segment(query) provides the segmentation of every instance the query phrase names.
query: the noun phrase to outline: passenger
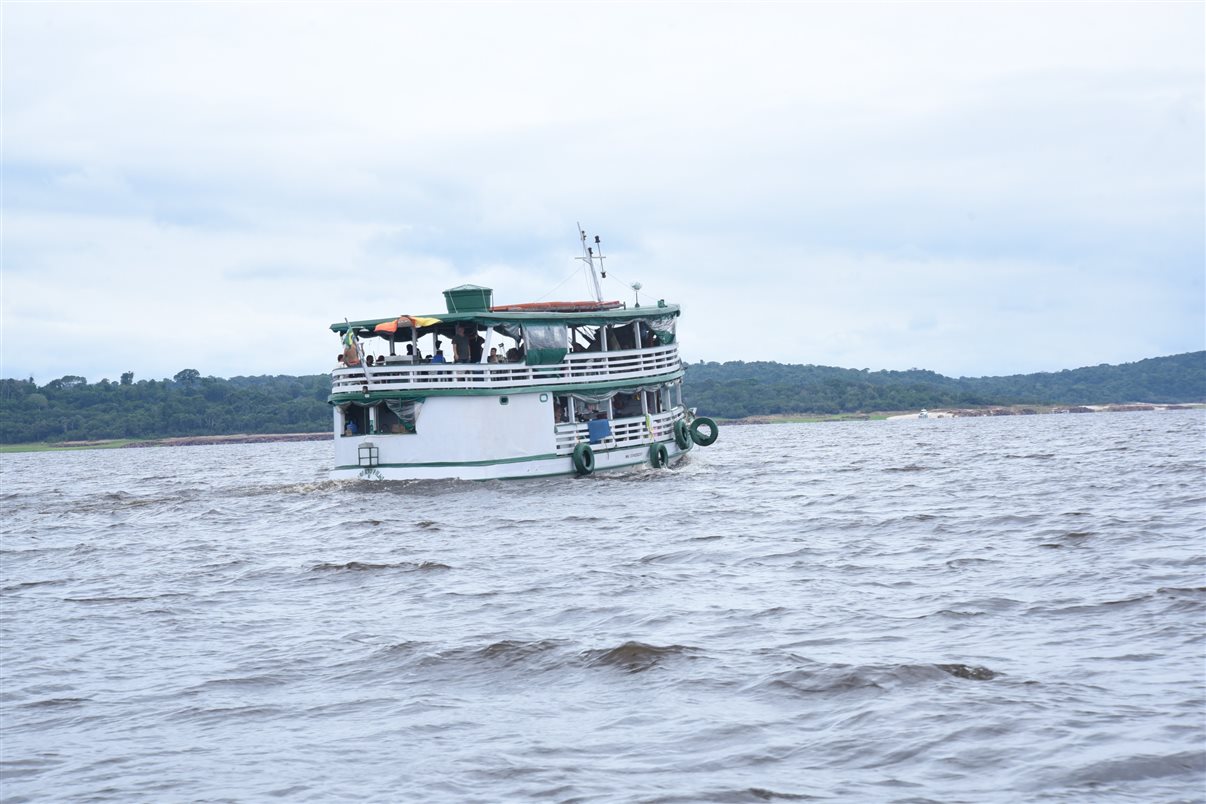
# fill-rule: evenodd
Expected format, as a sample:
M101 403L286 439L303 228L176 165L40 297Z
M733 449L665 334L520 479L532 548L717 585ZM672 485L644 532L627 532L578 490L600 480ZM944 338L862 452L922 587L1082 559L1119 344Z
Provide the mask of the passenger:
M506 362L518 362L520 358L519 350L513 347L507 351L506 356Z
M453 338L453 352L454 362L463 363L467 363L471 361L471 356L470 341L464 329L463 325L458 324L455 328L455 334Z
M374 356L370 354L365 357L365 362L368 367L372 367L374 364Z
M433 355L430 362L433 364L443 364L447 362L443 355L441 351L436 351Z
M489 355L487 361L489 363L496 364L502 362L502 358L498 355L497 348L492 347Z
M470 362L475 363L481 363L485 339L479 334L475 330L473 335L470 339Z
M348 420L346 424L345 429L344 436L352 436L357 435L358 431L357 425L354 420Z
M343 353L339 353L337 356L337 363L341 366L345 366L345 359Z

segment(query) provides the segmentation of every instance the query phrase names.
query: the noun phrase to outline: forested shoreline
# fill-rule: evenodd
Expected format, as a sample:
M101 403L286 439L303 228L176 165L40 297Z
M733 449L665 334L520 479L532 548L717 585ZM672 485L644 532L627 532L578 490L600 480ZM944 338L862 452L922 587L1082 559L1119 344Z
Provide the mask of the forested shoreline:
M710 415L726 418L797 413L829 414L947 408L967 408L1021 405L1060 406L1124 403L1185 403L1206 401L1206 350L1115 365L1102 365L1055 372L995 377L951 378L926 370L874 371L764 362L703 363L690 365L683 387L689 404Z
M689 365L683 382L686 402L703 414L724 419L783 414L829 414L1020 405L1085 405L1119 403L1206 403L1206 350L1118 365L1104 365L1054 372L1002 377L950 378L927 370L875 371L767 362L703 362ZM39 386L31 380L0 379L0 444L113 439L141 439L240 434L325 432L331 427L328 375L235 377L228 379L201 376L197 370L184 369L170 379L135 381L133 372L124 373L118 382L88 383L83 376L66 376Z

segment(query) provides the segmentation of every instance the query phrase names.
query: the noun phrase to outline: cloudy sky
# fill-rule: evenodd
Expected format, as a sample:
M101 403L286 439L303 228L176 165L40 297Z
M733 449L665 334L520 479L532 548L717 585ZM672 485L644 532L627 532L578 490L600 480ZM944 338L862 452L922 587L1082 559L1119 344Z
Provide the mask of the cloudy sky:
M876 369L928 368L953 376L996 375L1122 362L1206 348L1203 3L218 3L5 2L1 5L3 62L2 375L47 381L61 376L162 378L191 367L205 375L310 374L329 370L339 344L327 325L338 320L441 312L443 289L468 282L493 287L498 303L587 296L575 223L602 237L609 268L605 296L632 301L631 282L643 283L642 300L682 303L681 344L687 360L771 360Z

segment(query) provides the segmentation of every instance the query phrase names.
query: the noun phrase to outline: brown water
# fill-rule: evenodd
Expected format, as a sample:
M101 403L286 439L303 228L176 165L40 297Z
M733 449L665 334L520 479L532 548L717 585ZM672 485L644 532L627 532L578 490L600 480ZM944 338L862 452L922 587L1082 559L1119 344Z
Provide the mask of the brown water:
M715 447L693 451L683 468L587 478L485 483L337 484L324 480L330 443L236 445L3 456L0 702L0 800L18 801L765 801L1203 801L1206 788L1206 415L1174 412L725 428Z

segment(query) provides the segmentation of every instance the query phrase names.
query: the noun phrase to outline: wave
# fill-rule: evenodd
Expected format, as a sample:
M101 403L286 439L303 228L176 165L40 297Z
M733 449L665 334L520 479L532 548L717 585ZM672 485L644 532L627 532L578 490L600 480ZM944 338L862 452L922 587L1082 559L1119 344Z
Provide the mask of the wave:
M367 571L397 569L412 571L449 570L453 569L448 565L435 561L412 562L378 563L355 561L350 561L341 564L337 563L324 563L316 565L310 568L310 572L333 571Z
M650 669L673 657L697 655L697 649L681 645L657 646L635 641L629 641L615 647L607 649L588 650L579 654L588 666L612 666L621 668L629 672L642 672Z
M1198 750L1166 755L1142 755L1098 761L1069 772L1058 781L1067 786L1095 786L1112 783L1140 781L1170 777L1185 776L1199 779L1206 770L1206 751Z
M844 693L862 690L883 690L903 686L945 682L951 677L973 681L992 681L1002 674L986 667L961 663L936 663L930 664L849 665L836 664L794 668L769 675L756 683L753 687L774 691L806 695Z

